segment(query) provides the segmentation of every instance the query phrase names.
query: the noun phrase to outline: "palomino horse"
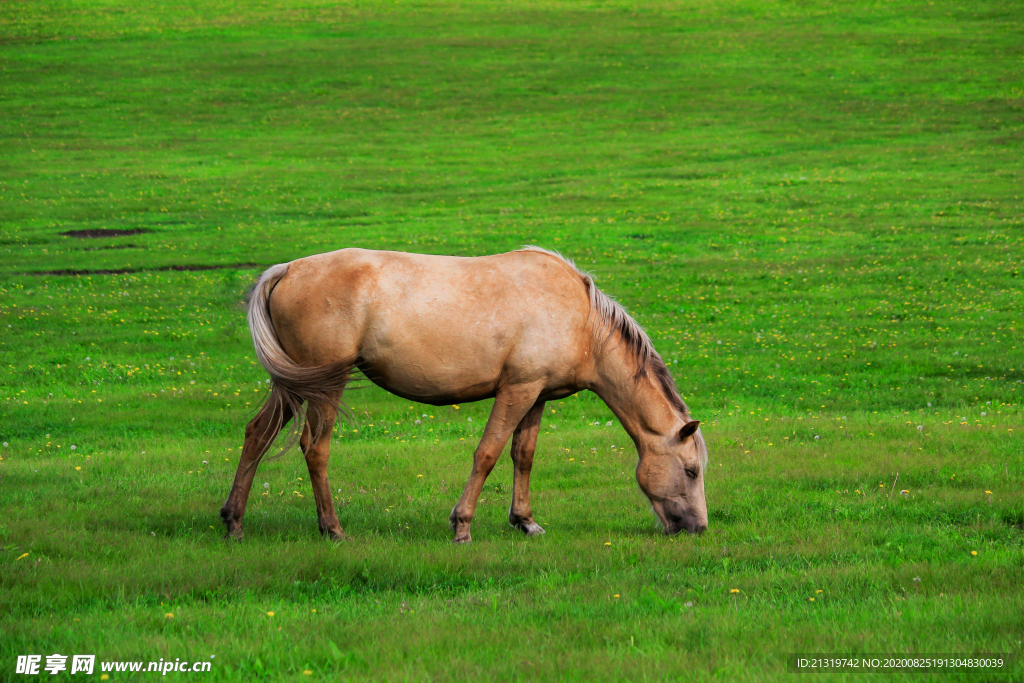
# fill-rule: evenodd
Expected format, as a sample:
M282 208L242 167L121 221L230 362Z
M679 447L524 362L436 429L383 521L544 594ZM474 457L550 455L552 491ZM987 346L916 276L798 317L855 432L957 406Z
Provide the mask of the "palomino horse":
M531 247L504 254L472 258L346 249L272 266L259 278L249 304L248 321L258 357L272 378L273 390L266 404L247 426L241 458L229 496L221 512L229 538L242 538L241 521L258 463L285 424L308 406L300 444L307 462L321 531L336 539L345 535L336 516L327 477L328 449L341 393L355 368L381 387L409 400L438 405L495 398L465 489L449 517L456 544L471 541L470 526L484 482L510 437L514 474L509 523L529 535L545 533L530 513L529 480L544 403L585 389L595 392L611 408L633 440L640 455L635 476L668 534L703 531L708 524L703 480L708 456L698 425L677 392L667 367L640 326L617 304L599 290L590 277L556 253Z

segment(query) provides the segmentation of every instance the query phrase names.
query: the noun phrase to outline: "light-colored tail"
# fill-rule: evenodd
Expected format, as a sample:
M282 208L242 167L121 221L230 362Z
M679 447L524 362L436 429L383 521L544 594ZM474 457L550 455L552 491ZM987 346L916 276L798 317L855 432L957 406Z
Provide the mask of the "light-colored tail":
M282 399L275 404L282 407L287 406L294 417L295 433L300 433L304 415L303 402L307 406L315 432L310 435L314 442L321 436L321 428L328 411L338 412L340 406L339 396L349 379L353 362L337 362L317 367L301 366L294 362L282 347L272 323L269 308L269 300L274 288L288 270L290 264L278 264L265 271L260 277L250 297L248 307L248 324L258 358L271 377L274 392ZM278 431L284 427L283 410L276 422Z

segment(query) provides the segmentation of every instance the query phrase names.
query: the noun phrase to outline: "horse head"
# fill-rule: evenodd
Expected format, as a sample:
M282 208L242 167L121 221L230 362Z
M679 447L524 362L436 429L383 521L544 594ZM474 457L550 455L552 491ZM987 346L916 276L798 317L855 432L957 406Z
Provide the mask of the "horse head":
M678 432L674 431L664 438L654 442L648 441L641 450L636 472L638 484L650 500L654 511L662 523L666 534L675 534L683 530L692 533L702 533L707 527L708 519L704 488L704 473L707 463L707 456L702 437L698 431L699 421L691 420L684 424Z

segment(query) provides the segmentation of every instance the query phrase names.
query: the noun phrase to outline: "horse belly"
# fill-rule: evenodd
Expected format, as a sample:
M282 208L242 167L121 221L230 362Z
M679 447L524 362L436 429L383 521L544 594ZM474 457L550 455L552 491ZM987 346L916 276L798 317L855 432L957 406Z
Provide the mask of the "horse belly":
M410 399L428 403L445 404L462 401L472 401L494 396L503 371L509 348L501 343L501 334L476 335L454 334L449 329L443 333L439 330L434 334L369 335L360 354L360 368L368 378L389 391Z

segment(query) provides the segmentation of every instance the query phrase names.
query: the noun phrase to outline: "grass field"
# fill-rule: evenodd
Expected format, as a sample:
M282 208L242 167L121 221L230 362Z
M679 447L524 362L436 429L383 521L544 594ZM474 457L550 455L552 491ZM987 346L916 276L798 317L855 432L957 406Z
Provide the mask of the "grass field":
M100 661L206 660L213 666L195 680L777 680L787 678L787 653L1003 653L1016 657L1002 673L894 674L896 680L1020 680L1024 622L1024 2L848 2L288 2L10 1L0 6L0 680L14 680L17 655L95 654ZM244 426L267 392L244 322L244 294L264 266L349 246L463 255L494 253L536 243L575 258L648 329L709 441L709 531L700 537L664 537L633 477L634 448L607 408L589 393L548 404L533 477L533 510L548 534L528 540L506 526L512 468L505 457L488 480L469 546L451 546L446 517L462 489L489 405L416 406L371 387L347 394L357 419L337 432L330 475L346 543L320 539L303 459L295 451L260 467L241 544L226 544L218 514L236 465ZM109 673L110 679L151 680L156 674ZM119 236L66 236L96 230L133 231ZM862 679L834 672L814 680Z

